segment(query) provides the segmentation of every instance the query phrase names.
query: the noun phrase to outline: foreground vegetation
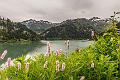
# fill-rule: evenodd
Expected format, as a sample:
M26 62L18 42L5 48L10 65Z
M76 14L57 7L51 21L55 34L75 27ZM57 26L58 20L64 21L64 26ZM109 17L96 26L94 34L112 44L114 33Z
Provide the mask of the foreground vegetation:
M103 36L99 36L97 41L95 43L84 49L81 49L67 55L60 51L54 52L52 52L44 56L43 54L36 56L32 60L31 58L26 60L24 56L16 59L13 61L15 65L11 66L9 66L5 69L0 71L1 79L2 80L7 80L5 79L12 80L120 80L120 29L116 28L115 22L113 21L111 28L104 33Z

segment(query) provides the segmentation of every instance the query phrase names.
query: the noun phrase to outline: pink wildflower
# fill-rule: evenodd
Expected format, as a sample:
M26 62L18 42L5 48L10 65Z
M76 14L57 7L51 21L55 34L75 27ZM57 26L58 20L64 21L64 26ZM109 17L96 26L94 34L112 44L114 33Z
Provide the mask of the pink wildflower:
M25 63L25 66L26 70L29 70L29 63L27 63L29 62Z
M66 70L65 69L65 63L62 63L62 71Z
M11 66L15 66L15 63L14 65L13 60L11 60Z
M50 47L51 47L49 42L47 42L47 53L49 56L50 52Z
M62 54L62 49L57 49L56 52L56 56L58 56L61 52Z
M56 52L56 56L60 55L59 54L59 50L57 48Z
M9 63L5 62L4 67L4 69L8 68L8 64Z
M44 55L46 58L48 56L48 52L47 51Z
M7 61L7 66L10 67L11 65L11 58L8 58Z
M5 59L4 58L6 55L8 51L6 50L8 49L4 50L4 51L0 57L1 59Z
M59 49L59 53L62 53L62 49Z
M21 68L21 63L19 61L17 64L18 66L18 70L22 69Z

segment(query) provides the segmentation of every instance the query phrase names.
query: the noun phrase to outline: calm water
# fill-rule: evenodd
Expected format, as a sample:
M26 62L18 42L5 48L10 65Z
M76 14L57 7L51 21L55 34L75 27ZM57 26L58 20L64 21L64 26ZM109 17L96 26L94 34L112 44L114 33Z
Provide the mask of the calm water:
M11 57L12 59L23 55L30 55L39 54L44 53L42 54L46 53L47 47L46 49L47 41L38 41L40 42L25 43L0 43L0 53L3 53L1 52L5 50L3 49L8 49L8 52L4 60L0 61L0 64L6 61L8 57ZM70 40L70 47L69 51L72 51L78 48L84 48L88 46L88 45L93 43L93 41L88 41L74 40ZM52 49L51 47L52 51L55 51L56 49L60 49L60 48L66 53L68 50L66 46L65 45L65 41L63 40L59 40L55 41L48 41L51 43Z

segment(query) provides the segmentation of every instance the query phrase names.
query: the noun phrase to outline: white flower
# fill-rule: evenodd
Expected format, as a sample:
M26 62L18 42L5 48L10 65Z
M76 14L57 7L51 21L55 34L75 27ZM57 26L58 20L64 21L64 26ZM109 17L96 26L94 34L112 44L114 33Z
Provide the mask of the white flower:
M94 68L95 66L94 62L91 63L91 68Z
M67 46L69 46L69 40L67 40Z
M113 41L113 38L111 37L110 41Z
M65 41L65 45L67 42L68 41Z
M80 80L84 80L86 78L83 76L81 76Z
M68 39L67 41L67 46L69 50L70 43Z
M5 64L3 63L0 67L0 71L5 69Z
M48 62L47 60L44 64L44 68L47 68L48 64Z
M59 63L59 61L57 59L56 64L56 70L58 73L59 70L59 66L60 68Z
M91 36L94 36L94 31L92 31L91 34Z

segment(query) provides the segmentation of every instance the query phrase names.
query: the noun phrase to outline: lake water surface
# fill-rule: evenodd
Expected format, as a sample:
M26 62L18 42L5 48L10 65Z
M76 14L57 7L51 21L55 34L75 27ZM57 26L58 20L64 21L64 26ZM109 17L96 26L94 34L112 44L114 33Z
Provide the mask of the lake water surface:
M12 59L18 57L19 57L23 55L30 55L39 54L43 53L42 54L46 53L47 47L46 49L47 44L47 41L42 40L42 41L27 43L0 43L0 53L3 53L1 52L5 50L3 49L7 49L8 51L7 55L6 55L5 59L0 61L0 64L6 61L8 57L11 57ZM69 51L67 48L65 44L65 40L56 40L52 41L48 41L51 43L51 50L54 51L58 49L62 49L63 52L68 53L66 52L70 51L68 52L76 50L78 48L84 48L93 43L93 41L78 40L70 40L70 46Z

